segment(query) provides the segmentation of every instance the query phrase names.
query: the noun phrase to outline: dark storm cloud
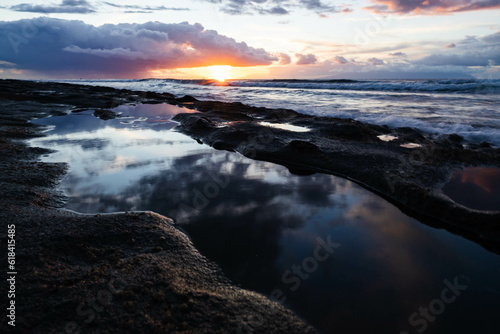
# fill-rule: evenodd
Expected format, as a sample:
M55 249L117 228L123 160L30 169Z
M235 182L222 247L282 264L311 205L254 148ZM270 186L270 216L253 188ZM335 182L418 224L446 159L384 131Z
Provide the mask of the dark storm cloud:
M205 30L201 24L189 24L185 22L177 24L168 24L157 22L150 22L142 24L106 24L98 27L79 21L62 20L44 17L36 19L7 22L0 22L0 61L13 63L18 70L34 71L49 74L82 75L95 73L101 76L131 77L152 69L167 69L216 65L250 66L267 65L279 60L263 49L250 47L245 42L238 42L231 38L219 34L213 30Z

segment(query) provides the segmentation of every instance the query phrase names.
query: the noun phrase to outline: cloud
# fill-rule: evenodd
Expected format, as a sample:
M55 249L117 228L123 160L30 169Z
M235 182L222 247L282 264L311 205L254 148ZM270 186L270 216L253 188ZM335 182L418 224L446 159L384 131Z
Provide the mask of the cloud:
M477 36L466 36L463 40L458 43L463 44L475 44L479 42L479 40L475 37Z
M314 54L305 54L307 55L297 53L295 56L298 58L296 65L309 65L317 63L318 59L317 58Z
M427 79L460 78L472 78L465 68L450 66L442 66L438 67L434 66L418 65L407 62L402 63L384 59L384 65L374 66L366 61L360 59L357 61L350 60L348 64L340 64L334 61L319 62L314 66L307 68L308 71L298 72L296 67L292 66L279 66L270 67L270 75L274 78L290 78L329 79L354 79L358 80L371 79Z
M336 7L318 0L203 0L205 1L217 4L222 12L232 15L252 15L256 14L265 15L286 15L298 8L312 11L319 15L323 15L326 13L331 13L346 12L345 9L339 9Z
M0 60L0 69L8 69L15 68L15 64L8 62Z
M464 47L455 50L457 44L453 43L446 44L445 48L454 49L445 54L435 53L414 61L417 64L422 64L430 66L443 66L482 67L496 66L500 64L500 32L499 32L479 38L475 36L466 36L466 38L456 43ZM453 54L449 54L449 52L457 52ZM460 49L466 50L466 52L461 51Z
M282 15L286 15L289 14L289 11L284 8L280 6L276 6L269 9L262 9L258 12L261 14Z
M369 64L377 66L380 65L384 65L384 61L378 58L374 57L367 59L368 63L371 63Z
M23 12L46 13L44 14L55 13L64 13L81 14L94 13L95 11L94 7L90 3L85 0L63 0L61 4L57 5L39 5L24 3L17 5L11 6L10 9L14 11Z
M459 12L473 11L478 10L495 9L500 8L500 0L424 0L371 0L376 4L363 8L378 14L411 14L434 15L440 15Z
M389 53L389 56L396 57L407 57L406 53L402 52L396 52L394 53Z
M127 5L119 5L114 3L108 2L103 2L103 4L116 8L125 9L127 14L128 13L150 13L156 11L168 11L166 10L175 11L188 11L191 9L187 8L170 7L160 6L149 6Z
M275 55L279 58L279 64L282 65L287 65L291 63L291 59L289 55L285 53L279 53Z
M102 77L138 77L146 75L149 69L167 69L219 65L245 66L268 65L279 59L263 49L250 47L247 44L219 34L213 30L207 30L200 24L190 24L186 22L175 24L168 24L157 22L149 22L142 24L108 24L96 27L80 21L63 20L44 17L36 19L7 22L0 22L0 61L14 63L16 69L40 73L50 76L60 75L76 77L94 75Z
M448 55L436 54L430 55L414 62L414 63L419 64L431 66L443 66L447 65L458 66L466 66L464 67L473 66L488 66L490 63L488 57L478 53L468 53L461 55Z
M226 14L235 15L251 14L272 15L286 15L290 12L280 4L285 1L259 0L204 0L211 2L220 4L220 10ZM276 5L277 2L280 5Z
M347 64L348 62L348 60L342 56L337 56L339 55L335 56L334 60L333 61L339 64Z
M500 31L497 32L493 34L489 35L488 35L482 38L482 41L489 43L500 43Z
M305 8L315 12L319 14L324 13L335 13L339 11L336 7L326 4L323 3L319 0L299 0L299 3L305 7Z
M74 45L66 47L62 51L70 52L78 54L83 54L92 55L104 58L124 59L129 60L145 60L149 59L149 55L143 52L139 51L134 51L128 48L99 49L95 49L87 48L83 49Z
M96 12L95 7L85 0L63 0L61 4L57 5L39 5L24 3L12 6L8 9L15 11L22 12L29 12L49 14L52 13L62 13L85 14ZM121 5L110 2L102 2L101 4L107 5L116 8L124 9L124 13L151 13L155 11L187 11L191 9L187 8L183 8L159 6L150 6L128 5Z
M401 79L470 78L474 76L487 78L491 77L500 77L497 68L500 64L500 30L489 35L477 36L468 36L462 39L441 41L437 40L393 45L382 44L375 48L365 47L361 48L355 44L346 44L332 51L333 55L329 57L329 61L319 61L313 66L308 67L306 71L298 72L296 66L271 67L270 72L271 76L278 78L294 77L299 78L320 78L327 79L331 78L372 79ZM318 41L309 44L309 48L317 50L326 46L328 42ZM429 50L425 56L414 56L415 49L419 53L423 50ZM447 44L455 44L455 48L442 49ZM314 49L313 46L320 46Z

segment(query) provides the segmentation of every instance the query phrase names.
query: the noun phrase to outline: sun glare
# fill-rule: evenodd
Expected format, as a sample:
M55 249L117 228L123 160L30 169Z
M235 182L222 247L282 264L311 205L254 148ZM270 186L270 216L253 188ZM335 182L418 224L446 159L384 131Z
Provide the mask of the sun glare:
M231 71L232 67L227 65L218 65L216 66L211 66L207 68L209 71L211 78L216 80L220 82L223 82L229 79L231 79Z
M269 65L246 67L235 67L228 65L217 65L215 66L185 68L178 68L167 70L150 71L148 74L149 77L161 78L184 79L197 79L214 80L223 86L227 80L244 79L260 79L269 77L270 73Z

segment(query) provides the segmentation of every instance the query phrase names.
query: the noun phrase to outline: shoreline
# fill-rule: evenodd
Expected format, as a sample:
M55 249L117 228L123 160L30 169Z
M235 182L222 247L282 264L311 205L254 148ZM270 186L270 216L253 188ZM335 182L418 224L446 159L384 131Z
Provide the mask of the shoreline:
M55 188L68 167L62 163L45 163L40 161L40 156L50 152L44 149L29 147L24 140L42 135L42 127L27 122L34 118L67 114L68 109L89 108L109 108L135 100L151 102L172 102L176 99L168 94L147 93L59 84L49 85L28 81L0 80L0 120L0 136L2 203L3 234L13 226L15 243L14 286L15 296L9 298L6 305L14 304L13 319L5 318L0 327L5 332L14 324L16 330L34 333L119 333L127 332L170 333L192 332L197 333L251 332L272 333L283 331L294 333L317 333L314 329L296 316L293 312L257 293L242 289L232 284L215 264L204 257L196 250L187 236L173 225L172 220L151 212L135 212L82 215L63 209L65 196Z
M54 188L67 169L63 163L41 163L39 157L49 151L26 146L21 140L43 135L40 127L28 122L32 118L64 114L86 109L106 110L126 103L168 103L200 111L200 113L180 114L173 119L181 123L178 130L216 149L235 151L254 159L269 161L286 166L294 174L324 173L338 175L351 180L397 205L400 210L425 224L461 235L496 253L500 254L500 213L469 210L444 198L440 190L455 170L468 165L500 167L500 150L478 145L469 145L455 136L432 140L413 128L389 128L350 120L303 115L291 110L258 108L236 103L201 101L187 95L180 98L167 94L68 84L11 80L0 80L1 130L0 144L3 198L1 216L6 225L15 220L19 268L23 274L18 276L20 291L17 303L31 306L18 309L18 324L35 332L77 332L78 327L87 332L159 331L181 332L190 330L194 332L255 331L262 333L282 331L301 333L315 332L291 312L259 294L237 288L228 281L218 267L199 254L184 233L175 228L169 219L151 212L79 215L63 209L65 197ZM262 125L261 122L307 128L308 132L299 132ZM422 145L413 150L399 146L408 142ZM397 136L396 140L383 142L378 135ZM90 301L98 298L102 299L95 307ZM100 113L102 117L114 116L105 112ZM45 328L47 321L55 325Z

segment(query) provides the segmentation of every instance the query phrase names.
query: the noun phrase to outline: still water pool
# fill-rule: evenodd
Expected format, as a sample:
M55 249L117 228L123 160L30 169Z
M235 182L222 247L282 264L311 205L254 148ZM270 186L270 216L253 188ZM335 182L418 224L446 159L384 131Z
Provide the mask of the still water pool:
M283 166L249 159L237 153L215 150L175 131L176 123L170 120L177 113L194 111L166 104L119 106L114 111L120 113L122 117L105 121L93 116L93 110L33 121L48 126L45 137L31 140L31 145L50 148L58 151L44 157L45 161L69 163L69 172L60 185L69 197L67 208L84 213L149 210L174 218L178 226L188 234L202 254L218 263L235 284L257 291L280 301L324 333L497 333L500 310L500 256L486 250L478 244L444 230L428 226L404 214L392 204L352 182L336 176L321 174L306 176L293 175Z

